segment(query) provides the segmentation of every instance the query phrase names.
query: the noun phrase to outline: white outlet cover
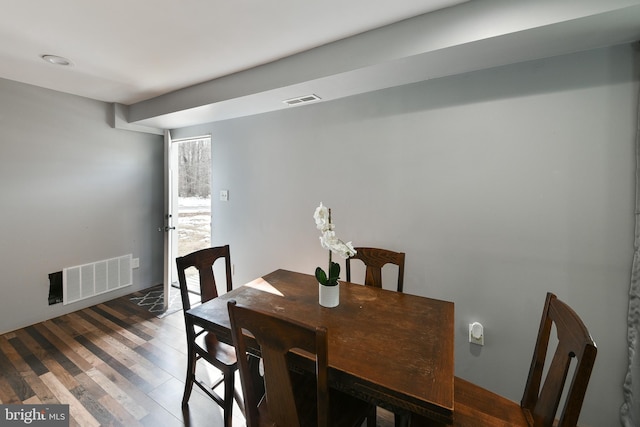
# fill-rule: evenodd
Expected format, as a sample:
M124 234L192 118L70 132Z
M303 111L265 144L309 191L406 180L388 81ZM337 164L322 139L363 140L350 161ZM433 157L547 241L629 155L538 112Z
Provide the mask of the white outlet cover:
M482 324L476 322L473 323L469 324L469 342L483 346L484 344L484 333Z

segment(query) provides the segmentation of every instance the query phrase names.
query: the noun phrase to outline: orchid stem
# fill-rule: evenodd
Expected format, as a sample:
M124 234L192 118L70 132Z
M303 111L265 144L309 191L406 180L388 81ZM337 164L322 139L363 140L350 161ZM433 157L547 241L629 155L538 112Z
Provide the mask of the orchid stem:
M332 253L332 252L329 248L329 263L327 273L328 277L331 273ZM328 215L329 229L331 229L331 208L329 208L328 211Z

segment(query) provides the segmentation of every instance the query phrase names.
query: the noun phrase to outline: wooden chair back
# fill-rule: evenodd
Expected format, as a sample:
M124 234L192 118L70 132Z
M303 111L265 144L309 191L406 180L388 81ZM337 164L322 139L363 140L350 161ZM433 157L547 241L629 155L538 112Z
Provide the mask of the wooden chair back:
M327 330L323 327L314 328L282 318L270 313L258 312L237 304L233 301L229 301L228 306L232 335L236 351L245 401L245 411L247 426L254 427L265 425L265 414L257 408L265 402L257 402L255 386L253 382L248 359L246 355L249 350L243 330L249 332L258 343L264 366L264 379L265 395L269 421L279 427L300 427L300 417L309 414L299 414L293 388L290 368L287 355L291 349L299 349L316 355L317 394L316 398L318 427L328 427L329 404L328 380L327 376L328 356Z
M397 292L403 292L403 287L405 252L395 252L390 250L366 247L355 247L357 253L352 257L346 259L346 281L351 282L351 259L360 259L366 266L364 285L382 288L382 267L387 264L394 264L398 266L398 279L396 288Z
M213 268L214 263L220 258L224 258L226 274L226 291L232 290L232 282L230 252L229 245L214 247L199 250L184 256L176 258L178 277L184 311L189 310L191 306L188 287L187 288L186 270L191 267L195 267L199 273L199 285L201 297L201 302L205 302L217 297L218 293Z
M575 367L557 426L561 427L576 426L597 352L597 348L589 332L580 318L572 309L553 294L548 292L546 299L537 340L525 389L520 406L531 414L535 427L552 426L560 403L572 360L575 359ZM542 379L553 324L556 328L558 343L543 384Z

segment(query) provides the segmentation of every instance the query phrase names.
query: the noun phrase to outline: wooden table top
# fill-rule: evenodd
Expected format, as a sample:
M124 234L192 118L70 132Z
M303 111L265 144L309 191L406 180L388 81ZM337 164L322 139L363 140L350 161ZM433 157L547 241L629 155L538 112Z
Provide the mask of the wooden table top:
M340 282L340 304L334 308L325 308L318 304L318 284L314 276L283 270L277 270L188 311L187 315L196 323L214 332L222 342L232 343L226 302L233 299L240 304L263 311L275 313L310 325L328 327L330 379L332 385L391 410L414 412L448 424L452 423L453 412L454 344L454 303L344 282Z

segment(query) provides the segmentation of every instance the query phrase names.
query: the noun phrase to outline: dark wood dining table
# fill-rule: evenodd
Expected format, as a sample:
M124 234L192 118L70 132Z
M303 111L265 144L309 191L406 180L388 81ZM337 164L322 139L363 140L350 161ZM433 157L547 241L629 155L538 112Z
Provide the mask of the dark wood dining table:
M328 329L329 343L329 380L331 386L401 415L419 414L446 425L452 423L454 404L454 303L340 281L340 304L333 308L325 308L318 304L318 284L314 276L285 270L276 270L188 311L187 316L196 324L216 334L219 340L232 344L227 304L231 300L257 310L273 313L314 326L324 326Z

